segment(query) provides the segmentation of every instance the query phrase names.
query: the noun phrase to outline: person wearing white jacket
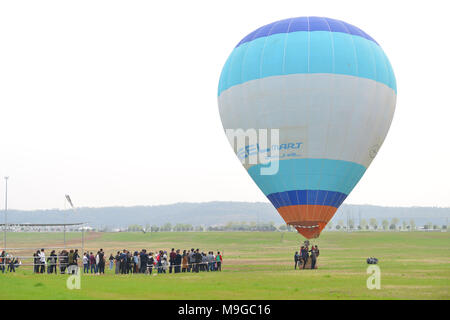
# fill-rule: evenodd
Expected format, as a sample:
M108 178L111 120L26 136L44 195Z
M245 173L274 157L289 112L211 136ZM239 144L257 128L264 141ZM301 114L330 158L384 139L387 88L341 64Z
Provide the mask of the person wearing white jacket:
M45 268L46 262L44 249L42 248L39 254L40 262L40 269L39 273L45 273Z
M89 261L88 254L86 251L83 255L82 261L83 265L83 272L85 273L89 273Z
M99 270L98 267L100 262L100 258L99 253L98 251L95 258L96 260L96 267L97 265L96 269L96 273L97 275L99 274Z

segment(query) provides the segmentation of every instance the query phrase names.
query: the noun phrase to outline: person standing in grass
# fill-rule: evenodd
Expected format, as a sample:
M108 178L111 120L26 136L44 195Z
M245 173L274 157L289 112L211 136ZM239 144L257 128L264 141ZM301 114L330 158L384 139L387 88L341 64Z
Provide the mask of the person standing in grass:
M5 273L5 268L6 262L5 257L6 259L6 255L5 251L2 251L1 255L0 256L0 271L1 269L2 273Z
M124 252L123 269L123 274L128 274L129 272L130 255L130 254L128 250L125 250Z
M186 272L188 269L188 253L187 255L186 250L183 251L182 260L182 272Z
M132 273L133 257L130 251L127 251L127 274Z
M78 260L79 256L78 249L75 249L74 254L74 258L73 256L74 261L74 265L78 265Z
M74 265L75 264L74 261L74 250L71 249L69 252L68 257L68 265L69 267ZM68 270L72 270L70 267Z
M94 254L93 256L93 252L90 252L89 261L91 273L96 273L96 260Z
M167 273L166 272L168 268L168 260L167 251L164 251L163 257L162 260L163 269L163 273Z
M89 273L89 261L88 254L85 252L83 255L82 261L83 265L83 273Z
M193 256L194 259L193 264L193 272L194 272L198 273L200 269L200 265L202 260L202 257L200 253L199 254L199 249L196 249Z
M95 273L98 274L99 274L99 270L100 256L99 257L100 251L98 251L95 257Z
M127 261L126 255L127 257L126 249L124 249L122 253L120 255L120 272L121 274L125 274L126 273L127 265L126 267Z
M57 256L55 252L55 250L52 250L50 255L48 259L48 261L49 267L48 265L49 270L48 273L53 273L57 274Z
M193 273L193 264L195 263L194 258L195 260L194 255L195 255L194 248L191 248L191 250L188 255L188 270L186 271L191 272L191 269Z
M39 250L33 254L33 263L34 267L33 269L34 273L39 273ZM4 264L6 268L6 254L4 257Z
M18 257L13 257L11 263L10 272L15 272L15 269L19 268L19 267L22 263Z
M294 264L295 262L294 267L294 269L297 269L297 267L299 260L299 255L297 250L294 255Z
M105 272L105 264L106 260L104 256L105 255L103 249L100 249L98 255L98 273L100 274L104 274Z
M161 262L162 258L162 251L159 251L158 254L157 253L155 260L156 258L156 265L157 271L158 273L162 273L161 266L162 266Z
M89 273L90 267L90 256L89 251L86 251L85 254L87 262L87 269L86 273Z
M210 251L209 250L207 259L208 261L208 270L211 271L215 271L214 264L215 266L215 258L213 252L214 251Z
M17 261L15 257L14 256L10 256L9 260L8 269L9 272L14 272L15 274L15 266Z
M154 266L154 264L155 260L154 262L153 252L150 252L149 255L147 262L148 272L151 276L153 268Z
M170 263L169 269L169 273L172 273L173 265L174 267L175 263L176 253L174 248L172 248L170 253L169 256L169 265Z
M132 273L137 273L137 271L139 267L139 258L138 253L139 252L135 251L132 258L132 263L133 265L132 269Z
M174 273L180 273L181 271L182 257L180 253L180 249L177 249L176 252L174 260L174 265L175 263L174 269Z
M208 259L207 255L203 252L202 253L202 271L205 271L209 272L208 263Z
M301 253L302 258L303 262L303 268L304 270L309 257L308 254L308 247L306 247L304 246Z
M61 274L65 274L65 271L67 267L68 261L68 253L66 250L62 250L59 254L60 273Z
M111 271L113 269L114 265L114 257L111 252L109 259L109 270Z
M120 272L120 263L121 257L120 259L121 254L120 256L120 251L117 251L117 253L115 257L115 274L119 274Z
M311 250L308 252L311 252L310 256L311 260L311 269L315 269L316 261L316 250L314 246L312 246Z
M142 273L146 273L146 271L148 267L148 255L146 251L146 249L142 249L141 253L140 254L140 268L139 272Z
M222 258L222 254L221 256L220 251L218 251L216 257L216 259L217 271L221 271L221 267L223 259Z
M11 270L12 266L13 256L9 254L7 256L7 272L12 272ZM15 273L15 270L14 271Z
M161 263L162 255L161 251L159 252L158 253L155 258L156 259L155 263L156 261L157 272L158 274L161 273L161 268L162 264Z
M46 261L44 249L42 247L40 254L39 252L40 264L40 269L39 273L45 273L45 267Z

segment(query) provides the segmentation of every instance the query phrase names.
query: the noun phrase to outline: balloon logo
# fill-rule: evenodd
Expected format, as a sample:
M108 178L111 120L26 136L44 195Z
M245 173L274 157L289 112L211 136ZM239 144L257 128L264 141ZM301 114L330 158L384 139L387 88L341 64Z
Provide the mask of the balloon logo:
M224 129L237 132L235 138L240 139L252 130L265 133L257 136L256 142L246 141L242 149L233 145L234 149L250 176L278 211L287 224L292 225L306 238L317 237L361 178L378 152L387 134L394 114L397 94L395 77L389 61L379 44L365 32L354 26L338 20L318 17L301 17L283 20L266 25L249 34L238 43L225 63L219 80L218 99L220 115ZM248 159L263 152L271 153L265 160L248 163ZM277 132L277 138L266 144L261 137L268 137L271 130ZM276 164L272 174L264 174L263 169Z

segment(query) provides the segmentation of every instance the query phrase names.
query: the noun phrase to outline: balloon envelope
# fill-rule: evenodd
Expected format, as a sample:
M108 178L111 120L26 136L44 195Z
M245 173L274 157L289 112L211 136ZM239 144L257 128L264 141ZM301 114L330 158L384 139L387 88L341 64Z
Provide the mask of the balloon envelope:
M276 156L266 158L270 164L277 160L277 169L275 174L264 174L261 170L267 166L267 161L253 163L243 162L249 174L278 211L287 224L294 226L306 238L317 237L361 178L382 145L391 124L396 104L396 83L394 74L388 59L379 44L371 37L359 28L338 20L318 17L302 17L278 21L259 28L242 39L233 50L225 64L220 77L218 95L219 109L224 129L243 129L238 135L246 135L245 131L251 129L279 129L279 139L277 144L268 144L268 151L277 150ZM260 151L261 140L254 144L246 143L245 148L233 147L239 158L248 160L252 150Z

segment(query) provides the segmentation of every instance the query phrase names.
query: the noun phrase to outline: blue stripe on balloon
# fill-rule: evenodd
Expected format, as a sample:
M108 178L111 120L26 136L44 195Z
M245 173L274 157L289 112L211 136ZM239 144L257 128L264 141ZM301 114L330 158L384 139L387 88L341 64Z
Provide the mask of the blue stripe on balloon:
M365 38L343 33L334 33L319 31L311 33L301 31L287 34L275 34L248 42L234 49L224 66L219 82L218 95L229 88L249 81L272 76L279 76L291 74L303 74L314 73L347 75L370 79L384 84L396 91L396 82L392 68L384 52L377 44ZM315 52L311 56L309 52Z
M276 208L287 206L296 205L318 205L331 206L337 208L341 205L346 198L347 194L336 192L324 190L291 190L291 191L269 194L267 197Z
M256 39L269 36L274 34L289 33L300 31L314 32L317 31L323 31L349 34L361 37L376 43L376 41L362 30L350 24L339 20L322 17L300 17L296 18L292 18L278 21L264 26L256 30L249 34L240 41L236 47L238 47L246 43Z
M367 168L359 164L352 162L340 160L320 159L289 159L289 160L279 160L279 171L274 175L261 175L261 168L265 165L254 165L248 169L248 173L266 196L271 194L280 193L293 190L324 190L341 193L348 195L359 181Z

